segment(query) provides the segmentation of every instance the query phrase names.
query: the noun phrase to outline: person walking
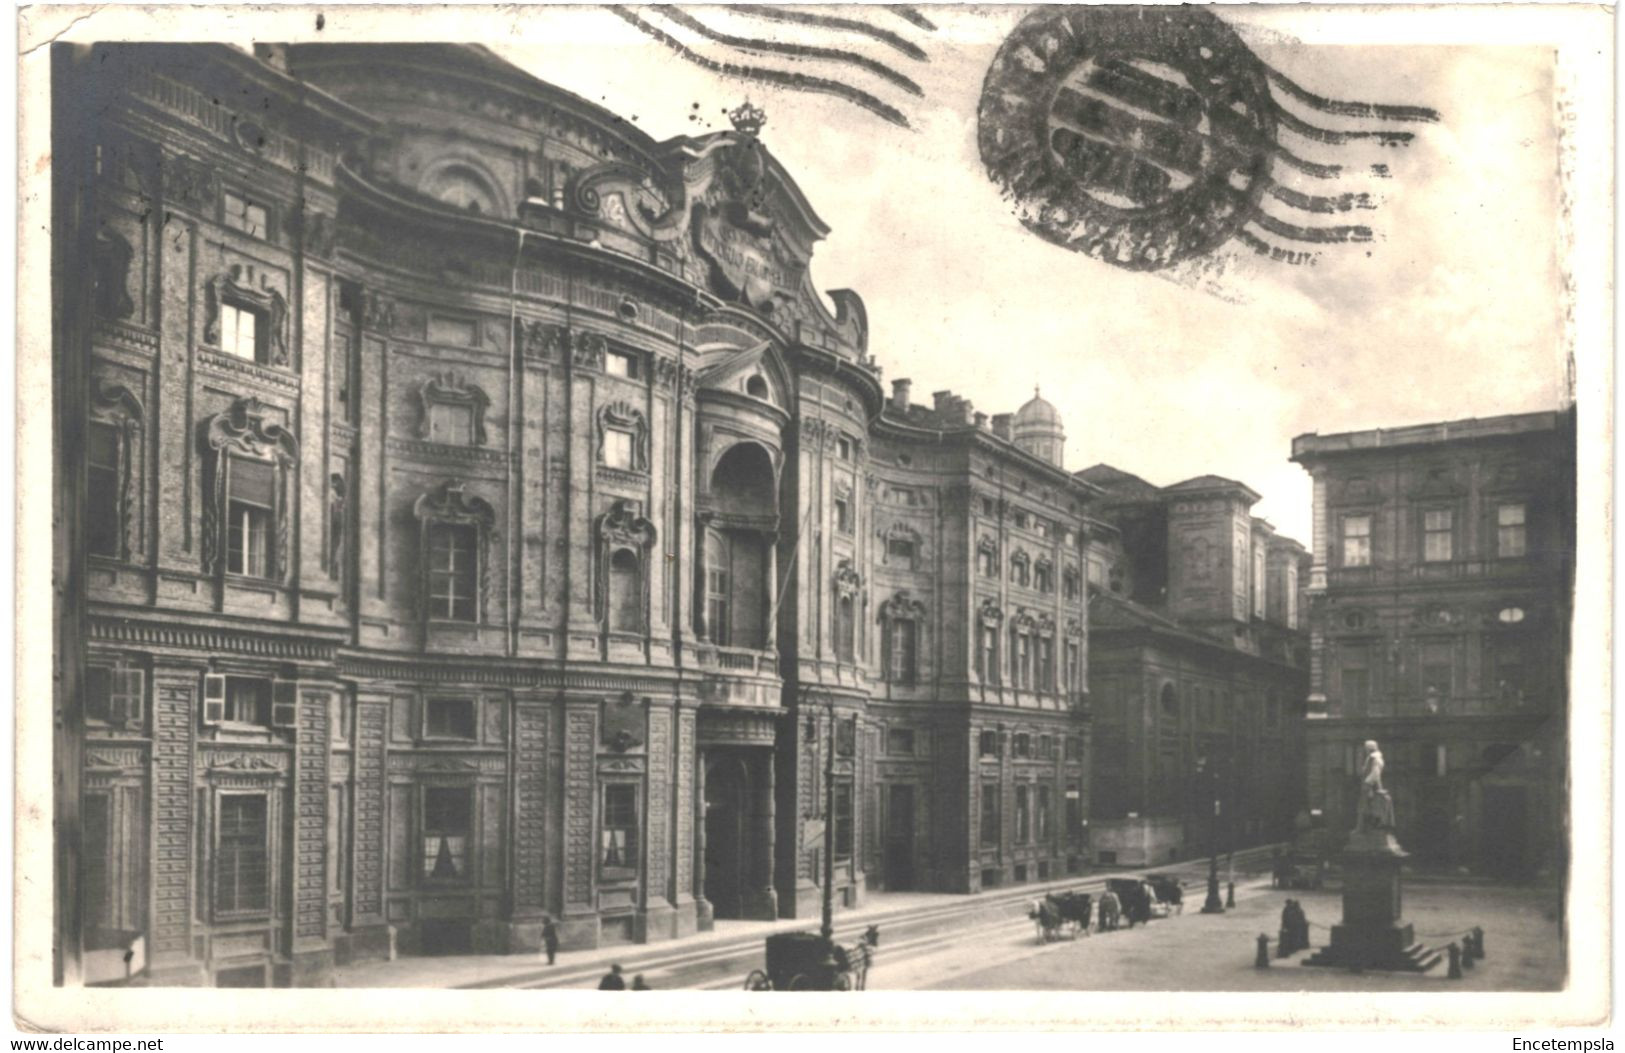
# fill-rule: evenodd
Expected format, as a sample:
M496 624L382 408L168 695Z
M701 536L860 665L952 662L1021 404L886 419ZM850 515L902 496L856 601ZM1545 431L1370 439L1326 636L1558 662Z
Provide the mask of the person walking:
M556 927L550 915L545 915L543 925L542 936L548 963L549 967L555 964L556 955L559 947L559 939Z
M609 972L602 977L597 990L606 991L610 990L617 991L626 990L626 983L622 976L622 966L618 964L612 964Z

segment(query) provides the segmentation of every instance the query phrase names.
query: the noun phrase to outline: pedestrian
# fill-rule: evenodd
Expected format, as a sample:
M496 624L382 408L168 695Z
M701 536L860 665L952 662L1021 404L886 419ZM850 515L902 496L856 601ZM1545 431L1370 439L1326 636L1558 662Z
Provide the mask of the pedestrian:
M626 983L622 976L622 966L618 964L612 964L609 972L602 977L598 990L613 990L618 991L626 989Z
M544 915L542 934L543 941L547 957L547 964L550 966L554 965L559 945L559 939L556 927L550 915Z
M653 989L646 984L643 974L638 974L634 976L631 991L648 991Z
M1115 930L1118 926L1121 904L1115 892L1108 888L1102 893L1099 911L1099 925L1101 932Z

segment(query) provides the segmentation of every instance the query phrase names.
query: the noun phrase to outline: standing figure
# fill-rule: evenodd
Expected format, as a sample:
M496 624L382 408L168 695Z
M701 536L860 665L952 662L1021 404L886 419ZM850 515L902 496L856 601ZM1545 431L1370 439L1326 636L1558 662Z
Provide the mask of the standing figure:
M1101 895L1099 911L1099 926L1101 931L1112 931L1118 927L1121 905L1116 893L1108 888Z
M1356 830L1390 830L1395 826L1392 799L1382 785L1384 762L1377 741L1369 740L1364 743L1365 755L1362 769L1360 805Z
M622 974L622 966L618 964L612 964L609 972L602 977L598 987L599 990L613 990L618 991L626 989L626 984Z
M544 916L542 936L549 966L554 965L559 945L559 938L553 919L549 916Z

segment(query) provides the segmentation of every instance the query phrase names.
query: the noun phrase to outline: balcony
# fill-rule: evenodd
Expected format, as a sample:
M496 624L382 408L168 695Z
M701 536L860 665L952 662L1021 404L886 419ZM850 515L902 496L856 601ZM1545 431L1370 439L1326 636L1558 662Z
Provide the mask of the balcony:
M701 699L707 703L758 706L776 706L780 704L777 653L745 648L719 646L702 642L694 648L695 663L702 672Z
M1399 565L1387 564L1358 567L1328 567L1329 585L1334 588L1379 585L1408 585L1418 583L1491 579L1516 579L1534 576L1541 570L1541 562L1527 556L1507 559L1478 559L1415 563Z

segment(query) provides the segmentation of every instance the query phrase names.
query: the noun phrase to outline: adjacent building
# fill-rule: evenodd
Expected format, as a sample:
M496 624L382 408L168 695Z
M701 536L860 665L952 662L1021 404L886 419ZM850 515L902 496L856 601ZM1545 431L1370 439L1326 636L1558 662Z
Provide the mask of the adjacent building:
M1077 474L1105 491L1092 507L1087 559L1090 600L1091 696L1094 724L1090 834L1097 863L1146 865L1287 838L1302 807L1303 703L1308 685L1308 648L1300 622L1307 555L1301 546L1249 512L1260 496L1241 482L1209 475L1162 487L1103 463Z
M1327 435L1309 434L1294 439L1293 456L1313 477L1313 564L1309 583L1312 672L1306 725L1309 800L1336 828L1353 824L1361 742L1376 739L1386 759L1385 783L1394 794L1398 839L1420 864L1516 877L1562 871L1565 836L1567 668L1575 535L1574 419L1572 411L1534 413Z
M604 109L533 78L475 46L104 46L56 50L54 314L63 522L58 907L63 978L123 978L128 959L148 982L246 986L323 983L336 963L367 955L533 951L552 917L567 948L678 937L724 918L813 917L823 896L822 829L831 829L837 903L896 888L966 891L1075 872L1088 856L1087 505L1099 488L1063 470L1061 417L1042 399L992 421L947 391L918 406L901 380L886 394L856 292L817 293L808 268L828 228L758 136L763 115L741 106L732 131L658 141Z

